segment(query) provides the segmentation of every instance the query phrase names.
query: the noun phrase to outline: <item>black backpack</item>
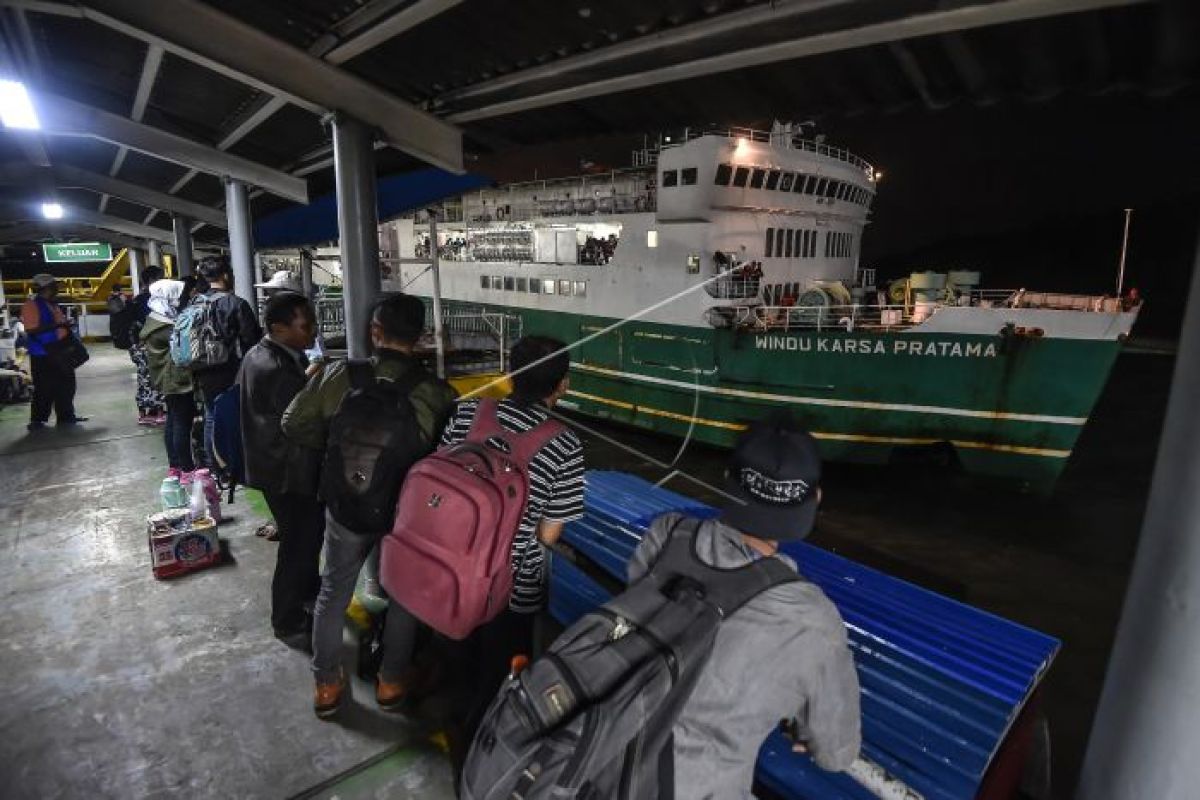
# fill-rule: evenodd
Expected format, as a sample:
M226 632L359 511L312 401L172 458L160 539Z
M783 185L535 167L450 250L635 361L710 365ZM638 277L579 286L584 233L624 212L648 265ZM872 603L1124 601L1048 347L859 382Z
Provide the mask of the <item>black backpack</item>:
M676 524L657 560L643 578L596 611L585 615L564 632L541 658L503 686L476 733L462 776L460 800L614 800L655 800L674 797L672 729L709 659L720 622L766 589L802 579L777 558L765 558L739 568L723 569L708 566L696 555L694 541L701 521L682 517Z
M370 360L350 360L347 364L351 387L340 403L331 421L322 470L320 494L336 522L357 533L382 535L391 530L401 484L410 466L429 452L408 394L430 376L416 364L396 381L377 378Z
M123 350L129 350L136 341L134 327L137 316L137 310L136 303L130 302L118 310L111 312L109 320L110 334L114 347Z

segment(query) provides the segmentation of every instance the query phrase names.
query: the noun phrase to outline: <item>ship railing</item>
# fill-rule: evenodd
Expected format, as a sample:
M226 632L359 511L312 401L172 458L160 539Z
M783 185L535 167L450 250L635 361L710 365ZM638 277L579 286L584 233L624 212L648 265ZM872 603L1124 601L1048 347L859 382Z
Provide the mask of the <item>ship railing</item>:
M770 144L780 144L787 148L807 151L848 163L871 175L875 174L873 166L867 161L845 149L829 145L797 135L739 127L724 129L698 128L686 128L680 135L672 134L660 136L656 149L665 149L682 145L689 141L706 136L719 136L732 139L739 139Z
M836 331L853 332L857 330L876 331L904 330L919 322L903 305L876 306L856 304L841 306L743 306L715 307L708 310L708 321L715 327L730 327L742 330L787 332L795 330Z
M706 282L704 286L706 293L711 297L717 299L749 299L758 297L761 289L761 278L744 278L728 277Z
M316 301L316 306L318 330L323 338L345 336L346 332L344 303L341 297L335 298L323 298Z
M600 215L652 212L656 210L656 197L653 190L648 189L635 193L621 193L607 196L540 200L529 203L502 203L492 206L468 208L465 221L470 223L525 222L548 218L586 217Z

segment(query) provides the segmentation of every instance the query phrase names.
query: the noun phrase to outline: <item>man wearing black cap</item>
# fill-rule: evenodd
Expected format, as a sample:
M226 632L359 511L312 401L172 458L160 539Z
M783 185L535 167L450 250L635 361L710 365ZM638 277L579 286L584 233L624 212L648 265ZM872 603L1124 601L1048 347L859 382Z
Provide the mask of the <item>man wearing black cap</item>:
M817 586L804 580L775 586L754 598L720 625L711 657L673 730L675 798L750 798L757 753L766 737L786 718L796 733L797 749L808 752L819 767L833 771L846 770L857 757L861 742L858 681L840 614ZM755 424L740 438L731 457L726 488L729 499L719 518L700 524L695 537L696 554L711 567L736 568L761 558L777 558L795 569L794 561L778 552L779 542L804 539L812 531L820 498L821 463L815 439L783 414ZM630 582L639 579L656 560L680 515L668 514L655 521L629 564Z

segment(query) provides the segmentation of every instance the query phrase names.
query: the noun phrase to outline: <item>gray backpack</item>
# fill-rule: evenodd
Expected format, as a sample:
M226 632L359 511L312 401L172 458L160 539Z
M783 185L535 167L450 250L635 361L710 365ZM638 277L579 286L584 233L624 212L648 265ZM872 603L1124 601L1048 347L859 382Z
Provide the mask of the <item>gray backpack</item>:
M708 660L720 622L764 590L801 578L778 558L765 558L734 570L707 566L695 553L695 535L701 521L682 517L675 525L659 557L644 577L599 609L582 617L559 637L542 657L504 685L479 726L462 774L461 800L537 800L541 798L602 800L674 797L672 729Z

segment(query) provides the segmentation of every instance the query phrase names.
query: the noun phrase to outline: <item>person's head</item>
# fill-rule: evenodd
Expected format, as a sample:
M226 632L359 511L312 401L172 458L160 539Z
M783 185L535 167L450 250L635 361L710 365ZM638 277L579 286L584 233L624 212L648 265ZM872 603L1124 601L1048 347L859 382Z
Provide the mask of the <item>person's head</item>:
M568 374L570 359L565 343L553 338L541 336L526 336L518 340L511 349L511 360L513 391L513 398L529 402L541 401L552 407L569 389Z
M294 292L277 292L266 303L264 314L264 324L272 339L295 350L305 350L311 348L315 341L317 324L313 307L306 297Z
M47 299L51 299L57 296L58 286L57 280L54 276L47 273L39 273L32 278L31 282L35 295Z
M164 271L159 265L149 265L142 270L140 274L140 285L145 290L152 284L164 277Z
M178 303L178 309L181 310L190 304L193 297L197 294L201 294L207 291L207 282L201 277L194 275L190 275L183 278L181 282L183 286Z
M425 329L425 307L423 302L415 296L404 294L396 294L384 298L377 302L374 308L370 324L370 336L373 346L377 349L389 349L410 353Z
M208 256L200 260L197 268L198 274L206 280L210 287L228 290L233 289L233 276L231 264L229 258L223 255Z
M821 497L820 485L822 465L816 440L796 422L788 411L776 411L763 420L751 424L736 442L727 468L725 491L731 496L721 512L721 519L744 534L766 541L794 541L806 538L812 531Z

